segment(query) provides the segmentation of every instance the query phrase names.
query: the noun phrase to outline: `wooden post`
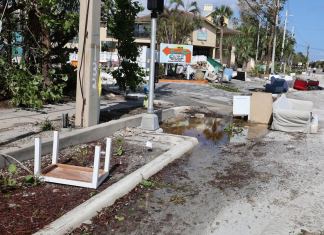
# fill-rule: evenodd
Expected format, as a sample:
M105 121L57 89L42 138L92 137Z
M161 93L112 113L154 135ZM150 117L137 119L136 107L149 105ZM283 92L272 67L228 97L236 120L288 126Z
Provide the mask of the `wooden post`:
M41 139L39 138L35 138L35 151L34 168L34 175L35 175L39 176L41 173Z
M100 146L96 146L95 149L94 161L93 172L92 182L93 188L97 188L98 184L99 170L100 160L100 156L101 148Z
M111 156L111 151L112 139L107 137L106 142L106 151L105 156L104 171L108 173L109 173L110 160Z
M52 159L52 165L57 164L58 157L59 147L59 135L58 131L54 131L53 134L53 144Z

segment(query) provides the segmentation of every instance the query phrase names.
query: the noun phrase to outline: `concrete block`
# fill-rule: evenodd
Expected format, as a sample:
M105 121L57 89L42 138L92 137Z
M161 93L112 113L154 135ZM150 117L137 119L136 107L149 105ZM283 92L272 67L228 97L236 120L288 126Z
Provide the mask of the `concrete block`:
M155 114L144 114L142 118L141 125L141 129L152 131L159 129L159 123L158 116Z

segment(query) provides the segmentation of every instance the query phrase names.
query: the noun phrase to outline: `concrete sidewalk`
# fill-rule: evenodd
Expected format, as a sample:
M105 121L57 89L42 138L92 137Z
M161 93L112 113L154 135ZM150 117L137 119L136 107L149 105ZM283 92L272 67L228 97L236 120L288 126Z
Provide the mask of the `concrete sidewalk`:
M52 105L47 105L39 111L18 108L0 109L0 144L3 148L6 144L14 142L17 140L32 136L41 132L41 123L45 121L46 119L50 120L55 127L60 128L61 124L62 114L67 113L72 120L75 113L75 102L68 102L68 103ZM139 100L126 100L122 97L118 96L114 96L116 97L109 99L101 98L100 108L102 112L109 112L112 110L130 110L138 108L142 105L143 101Z

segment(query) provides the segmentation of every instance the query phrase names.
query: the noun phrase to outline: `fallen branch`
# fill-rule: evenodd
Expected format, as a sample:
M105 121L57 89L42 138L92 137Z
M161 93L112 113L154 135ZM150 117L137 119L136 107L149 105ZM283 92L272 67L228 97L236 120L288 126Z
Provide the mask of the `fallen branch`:
M10 159L16 162L17 163L25 170L30 174L33 175L33 172L30 170L22 163L13 157L9 155L1 153L0 152L0 156L1 156L6 160L9 162L11 162L7 159Z

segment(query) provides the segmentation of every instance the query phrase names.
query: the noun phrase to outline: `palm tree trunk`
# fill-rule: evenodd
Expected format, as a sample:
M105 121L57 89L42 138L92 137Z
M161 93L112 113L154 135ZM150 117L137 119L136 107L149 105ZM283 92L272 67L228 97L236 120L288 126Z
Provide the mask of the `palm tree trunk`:
M217 51L217 27L215 27L215 47L214 51L213 58L216 59Z
M221 27L220 30L221 33L220 38L220 63L223 64L223 27Z

